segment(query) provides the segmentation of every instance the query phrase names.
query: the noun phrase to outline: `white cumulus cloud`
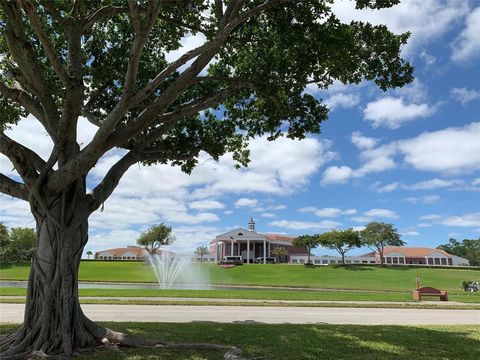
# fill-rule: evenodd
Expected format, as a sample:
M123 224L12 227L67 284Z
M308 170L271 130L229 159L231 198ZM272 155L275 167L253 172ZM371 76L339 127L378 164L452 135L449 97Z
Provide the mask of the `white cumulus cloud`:
M464 106L468 103L475 100L480 99L480 91L479 91L472 89L468 89L464 87L460 88L454 88L451 90L451 94L454 99L459 102Z
M480 56L480 42L478 37L480 33L480 7L476 7L467 17L465 27L459 36L455 40L452 45L453 49L452 58L453 61L459 63L470 63Z
M406 103L403 98L384 97L373 102L368 103L363 112L364 118L370 122L374 128L385 127L392 129L396 129L405 123L415 120L418 118L424 118L429 116L434 112L434 108L425 103L416 104L414 103Z

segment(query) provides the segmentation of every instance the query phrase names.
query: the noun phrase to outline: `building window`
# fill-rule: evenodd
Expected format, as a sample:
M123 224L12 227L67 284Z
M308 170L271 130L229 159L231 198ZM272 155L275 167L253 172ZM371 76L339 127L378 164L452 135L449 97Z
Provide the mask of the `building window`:
M402 257L399 258L399 263L401 264L405 264L405 259Z
M386 258L387 262L386 260L387 264L391 264L392 262L392 258L390 257L388 257Z
M370 264L375 264L377 262L373 261L370 261Z
M354 263L360 263L360 261L358 260L354 260Z
M330 263L334 264L337 262L334 260L330 260Z
M445 258L441 258L441 265L447 265L447 259Z
M429 258L427 259L428 261L428 265L433 265L434 264L433 259L434 258Z
M315 265L316 264L320 264L320 260L314 260Z
M393 259L393 264L398 264L398 258L396 257L391 258Z
M328 260L322 260L322 264L328 264Z
M368 264L368 261L362 260L362 263L366 264L367 262Z
M352 263L352 261L350 260L346 260L346 263Z
M440 259L438 258L434 258L435 265L440 265Z

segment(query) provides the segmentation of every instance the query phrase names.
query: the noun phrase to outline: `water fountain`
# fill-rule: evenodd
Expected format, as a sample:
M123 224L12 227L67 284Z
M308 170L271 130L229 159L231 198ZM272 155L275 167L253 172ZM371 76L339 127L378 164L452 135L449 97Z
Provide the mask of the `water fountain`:
M161 254L149 254L148 259L155 273L159 285L161 289L208 289L208 278L202 268L195 264L193 264L190 256L177 254L173 255L168 251L162 251Z

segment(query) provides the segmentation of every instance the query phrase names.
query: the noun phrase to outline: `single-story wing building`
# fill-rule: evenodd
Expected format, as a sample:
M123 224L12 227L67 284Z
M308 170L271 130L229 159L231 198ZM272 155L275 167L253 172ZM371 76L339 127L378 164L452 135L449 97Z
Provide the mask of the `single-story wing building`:
M96 252L94 258L96 260L145 260L148 254L147 250L145 248L137 246L128 246L126 247L109 249ZM161 254L163 250L157 250L156 253Z
M440 249L424 247L385 247L383 253L384 263L389 264L425 265L438 266L469 266L469 260L456 256L454 256ZM375 255L378 264L380 262L380 255L376 251Z
M433 248L423 247L386 247L384 250L384 264L389 265L415 265L438 266L469 266L469 260L458 256L452 255L442 250ZM380 257L378 252L372 252L358 256L345 256L345 264L380 264ZM324 256L311 256L312 263L319 265L325 265L342 264L342 258L338 256L322 255ZM304 264L307 259L307 255L290 256L289 262L295 264Z

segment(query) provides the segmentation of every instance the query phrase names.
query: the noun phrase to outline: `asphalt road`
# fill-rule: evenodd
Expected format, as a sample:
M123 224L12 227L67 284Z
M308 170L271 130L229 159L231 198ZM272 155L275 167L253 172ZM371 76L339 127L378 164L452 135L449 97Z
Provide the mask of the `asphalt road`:
M284 323L306 324L311 323L340 324L389 325L420 325L434 324L443 325L480 324L480 310L449 310L427 309L394 309L372 308L333 308L311 307L276 307L254 306L198 306L168 305L106 305L86 304L81 306L85 314L93 320L98 321L166 322L183 322L204 321L236 323L252 323L256 322L273 324ZM0 322L8 322L19 323L23 321L24 304L13 304L1 303L0 308Z

